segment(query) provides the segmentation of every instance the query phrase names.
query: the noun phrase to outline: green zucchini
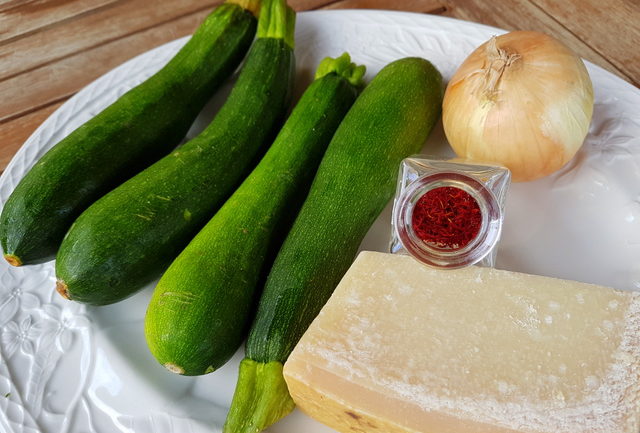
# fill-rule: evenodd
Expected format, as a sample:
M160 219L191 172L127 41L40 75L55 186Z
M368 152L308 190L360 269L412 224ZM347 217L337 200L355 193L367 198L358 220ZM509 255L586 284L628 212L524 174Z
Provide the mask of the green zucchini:
M260 0L228 0L208 16L189 41L165 67L144 82L129 91L96 116L75 130L46 153L19 183L5 204L0 219L0 239L6 260L14 266L39 263L53 258L66 232L80 213L101 196L133 175L171 151L184 137L197 115L216 90L241 62L253 39L256 27L256 19L253 13L259 6Z
M201 134L100 199L79 216L63 240L56 261L57 291L66 298L94 305L110 304L126 298L159 276L246 177L272 140L286 115L292 96L295 65L292 45L295 22L294 13L278 0L264 0L260 14L257 36L229 97L212 122Z
M245 359L241 362L238 382L224 431L230 433L258 432L287 414L294 407L282 375L282 366L299 339L325 303L355 257L358 247L371 225L393 195L398 167L403 158L420 150L440 114L442 97L442 78L436 68L426 60L418 58L406 58L391 63L381 70L367 87L346 116L329 145L308 195L269 273L247 343Z
M160 363L173 372L188 375L201 375L215 370L229 359L241 344L251 321L258 281L270 251L276 252L284 230L302 202L325 150L340 122L356 98L365 67L355 67L346 54L337 59L325 59L318 70L319 75L305 92L270 149L259 164L241 186L171 265L156 287L148 308L145 321L146 338L152 353Z

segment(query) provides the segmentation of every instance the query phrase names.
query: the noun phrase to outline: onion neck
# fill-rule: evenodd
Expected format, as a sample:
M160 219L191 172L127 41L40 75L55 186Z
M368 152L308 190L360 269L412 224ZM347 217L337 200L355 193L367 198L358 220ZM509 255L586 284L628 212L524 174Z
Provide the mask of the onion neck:
M488 65L484 70L484 82L483 95L489 100L495 102L498 93L498 89L505 70L521 58L521 55L516 53L509 53L505 50L497 47L497 39L494 35L487 43L486 54Z

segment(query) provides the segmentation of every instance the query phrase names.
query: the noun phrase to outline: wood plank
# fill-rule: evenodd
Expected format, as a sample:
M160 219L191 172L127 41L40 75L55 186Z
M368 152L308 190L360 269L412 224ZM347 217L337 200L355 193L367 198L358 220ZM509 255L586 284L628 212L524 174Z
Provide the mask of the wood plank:
M8 43L0 45L0 80L32 70L36 68L109 42L147 29L167 23L173 20L196 12L210 11L222 0L188 0L151 2L147 0L127 0L113 3L107 7L93 13L78 17L61 25L50 27L21 38L13 40Z
M72 19L78 16L104 7L122 0L36 0L34 1L22 2L11 7L5 8L0 12L0 43L5 43L9 40L30 33L39 29Z
M0 11L2 11L16 6L33 2L38 0L0 0Z
M0 123L0 135L2 138L2 146L0 146L0 172L4 170L11 159L26 140L36 129L47 118L58 108L62 105L62 102L49 105L13 120L8 122Z
M299 11L314 10L335 2L337 0L289 0L288 3L294 10Z
M530 0L597 52L608 59L614 66L628 76L632 78L636 85L640 85L640 50L637 46L640 42L640 1L624 0L608 0L604 3L600 0L582 0L578 2L547 0ZM619 26L623 29L624 37L621 37Z
M537 30L551 35L562 41L579 55L628 81L637 86L639 77L633 78L618 68L610 61L581 40L574 34L552 18L549 14L528 0L503 0L499 2L483 0L441 0L448 6L445 14L453 17L499 27L508 30Z
M416 12L436 14L440 14L445 12L446 8L442 1L438 0L398 0L394 1L384 0L339 0L321 8L324 9L373 9L396 10L411 12Z
M192 33L209 12L209 8L119 39L36 69L26 74L21 74L3 81L0 86L0 99L3 103L0 107L0 122L19 117L33 110L62 100L70 96L103 74L132 57L164 43Z

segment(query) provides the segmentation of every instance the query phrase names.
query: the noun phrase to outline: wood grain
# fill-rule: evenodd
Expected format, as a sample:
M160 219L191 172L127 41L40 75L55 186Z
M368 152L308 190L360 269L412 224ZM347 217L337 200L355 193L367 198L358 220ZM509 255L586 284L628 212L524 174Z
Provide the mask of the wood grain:
M446 9L442 1L438 0L407 0L399 2L395 2L387 0L339 0L323 7L323 9L376 9L395 10L436 14L444 13Z
M80 15L94 11L106 6L122 0L35 0L33 1L25 1L11 5L0 10L0 43L5 42L13 38L33 32L42 28L70 20Z
M288 2L294 10L298 11L313 10L321 8L332 3L337 0L295 0L293 1L288 1Z
M607 0L605 4L600 0L583 0L579 2L548 0L530 0L551 16L560 24L601 56L606 58L616 69L637 86L640 86L640 24L640 1L624 0ZM620 36L619 28L624 29L624 37Z
M604 68L637 86L639 83L632 77L616 67L610 60L595 50L542 9L529 0L502 0L498 2L491 2L484 0L443 0L448 6L446 14L453 17L494 26L509 30L534 30L546 33L554 36L562 41L580 56ZM575 0L577 4L583 0Z
M151 2L147 0L128 0L109 3L109 7L98 10L91 14L79 17L69 22L45 28L40 31L4 44L0 44L0 81L18 74L25 73L72 55L77 55L83 52L118 39L159 26L164 25L196 12L201 12L203 16L221 0L178 0ZM146 45L147 49L153 48L151 39ZM95 58L88 55L86 64ZM127 58L127 51L126 47L122 57ZM134 54L128 53L129 59Z

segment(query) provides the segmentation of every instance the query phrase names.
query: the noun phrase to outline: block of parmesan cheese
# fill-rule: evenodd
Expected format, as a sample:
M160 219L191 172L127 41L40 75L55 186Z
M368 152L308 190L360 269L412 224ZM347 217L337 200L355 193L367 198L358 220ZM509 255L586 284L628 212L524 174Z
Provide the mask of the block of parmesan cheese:
M408 256L365 252L360 254L325 307L302 338L284 366L284 375L293 399L304 412L340 432L516 433L639 433L640 378L640 294L581 283L484 268L472 267L454 271L429 269Z

